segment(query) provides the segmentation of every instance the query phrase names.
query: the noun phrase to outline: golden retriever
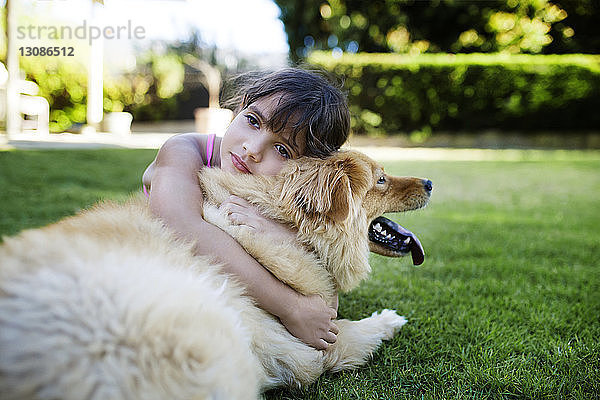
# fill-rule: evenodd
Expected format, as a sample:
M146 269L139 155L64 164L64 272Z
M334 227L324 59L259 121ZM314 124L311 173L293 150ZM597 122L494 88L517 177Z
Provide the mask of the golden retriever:
M276 386L309 384L325 371L355 368L366 362L383 340L390 339L407 320L388 309L359 321L338 320L338 341L326 351L315 350L291 335L277 319L255 306L235 279L220 272L219 266L206 257L193 257L190 244L175 238L174 234L149 212L144 200L137 196L125 204L104 203L47 227L25 231L13 238L6 238L0 249L0 386L4 399L39 398L82 399L257 399L263 391ZM205 195L204 217L231 234L256 258L282 280L304 294L318 294L328 299L337 291L348 291L369 275L368 249L390 256L400 256L412 251L414 263L422 263L423 251L415 236L380 215L385 213L412 210L427 205L432 183L424 179L386 176L382 167L361 153L344 150L325 160L305 158L288 162L281 174L274 176L232 175L217 169L203 169L199 176ZM298 228L297 243L287 243L270 236L258 237L239 226L232 225L217 206L231 194L245 198L257 206L265 215Z

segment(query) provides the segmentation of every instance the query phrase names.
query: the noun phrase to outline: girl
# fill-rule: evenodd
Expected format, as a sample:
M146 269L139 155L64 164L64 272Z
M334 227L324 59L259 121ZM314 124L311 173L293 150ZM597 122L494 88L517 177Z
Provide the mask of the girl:
M156 158L143 174L144 189L150 188L150 209L181 236L195 241L195 253L211 255L224 265L224 271L235 275L245 286L260 307L278 317L291 334L317 349L324 349L336 341L338 330L332 320L336 317L337 304L328 305L318 296L303 296L281 282L255 260L229 235L204 220L201 213L203 196L197 180L197 170L206 167L219 167L229 172L272 175L278 173L286 161L304 155L323 157L338 149L348 138L350 119L345 96L325 78L317 73L295 68L287 68L272 73L248 74L238 81L239 93L234 99L238 105L235 117L222 138L196 133L184 134L172 137L161 147ZM250 204L243 199L232 196L229 202L222 205L227 211L232 222L252 228L259 234L267 232L294 238L296 233L286 226L264 217Z

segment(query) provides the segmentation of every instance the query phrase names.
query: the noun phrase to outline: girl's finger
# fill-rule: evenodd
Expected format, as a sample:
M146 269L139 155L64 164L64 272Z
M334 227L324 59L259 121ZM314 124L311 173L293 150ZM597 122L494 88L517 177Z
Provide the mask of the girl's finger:
M246 221L245 216L242 214L235 212L231 212L227 215L229 215L229 217L232 221L233 222L237 224L244 224Z
M242 198L232 195L229 198L229 202L242 206L247 207L251 205L248 201Z
M332 344L336 342L337 338L337 336L330 331L325 336L324 340L329 343Z
M315 346L316 349L319 350L327 350L329 346L329 342L328 344L325 340L321 339L319 339Z
M332 323L330 327L329 331L336 335L340 334L339 333L339 330L337 326L336 325Z
M253 230L256 230L256 228L247 217L246 215L234 212L228 214L229 220L235 225L241 226L242 225Z
M329 307L331 308L329 308L330 318L333 319L337 318L337 311L333 308Z
M237 204L230 203L226 203L228 204L224 207L225 212L230 215L233 213L248 215L248 210L244 207Z

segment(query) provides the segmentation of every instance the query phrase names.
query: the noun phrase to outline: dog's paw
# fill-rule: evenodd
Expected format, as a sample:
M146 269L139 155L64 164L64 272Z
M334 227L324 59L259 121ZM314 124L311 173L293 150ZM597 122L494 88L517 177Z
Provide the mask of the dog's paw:
M404 317L397 314L395 310L384 309L380 313L376 312L372 314L371 318L375 318L380 326L382 331L384 340L389 340L398 332L401 327L407 323L407 319Z

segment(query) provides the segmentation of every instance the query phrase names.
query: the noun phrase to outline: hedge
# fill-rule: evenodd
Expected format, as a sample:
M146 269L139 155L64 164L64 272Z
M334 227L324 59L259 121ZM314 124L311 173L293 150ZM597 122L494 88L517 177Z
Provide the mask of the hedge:
M499 129L523 132L545 130L597 130L600 126L600 55L565 55L448 54L423 54L415 56L398 54L376 54L370 53L346 54L336 59L326 52L313 52L307 61L344 78L353 117L353 130L357 133L393 133L421 131L470 131L490 129Z

